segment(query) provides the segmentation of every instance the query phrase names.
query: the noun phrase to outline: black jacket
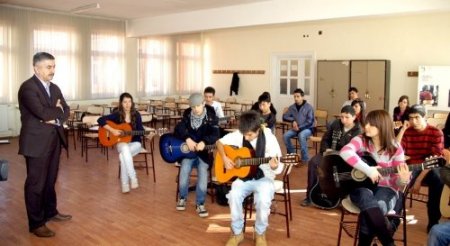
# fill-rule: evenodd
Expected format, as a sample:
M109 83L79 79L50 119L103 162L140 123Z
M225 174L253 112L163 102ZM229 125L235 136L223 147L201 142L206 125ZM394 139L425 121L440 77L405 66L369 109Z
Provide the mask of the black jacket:
M174 132L175 137L184 140L190 138L197 143L203 141L206 145L210 145L214 144L219 138L219 134L218 119L215 113L214 108L208 105L205 105L205 109L207 110L207 114L200 127L196 130L191 127L190 115L192 110L189 108L184 112L182 120L176 126ZM206 149L198 153L198 155L202 160L210 165L212 164L212 160Z
M322 138L320 151L321 155L327 149L333 149L338 151L344 146L349 143L352 138L362 133L361 129L360 124L355 124L355 126L344 134L344 129L343 125L340 120L341 119L336 119L331 125L326 132ZM333 138L335 141L335 146L333 146Z

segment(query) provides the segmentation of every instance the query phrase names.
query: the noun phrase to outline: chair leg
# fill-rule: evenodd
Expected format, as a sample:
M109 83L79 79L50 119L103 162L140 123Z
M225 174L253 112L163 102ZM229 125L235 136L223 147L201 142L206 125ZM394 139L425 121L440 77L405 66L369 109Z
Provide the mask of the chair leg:
M154 183L156 183L156 177L155 168L154 153L154 139L152 139L150 143L151 155L152 166L153 174Z

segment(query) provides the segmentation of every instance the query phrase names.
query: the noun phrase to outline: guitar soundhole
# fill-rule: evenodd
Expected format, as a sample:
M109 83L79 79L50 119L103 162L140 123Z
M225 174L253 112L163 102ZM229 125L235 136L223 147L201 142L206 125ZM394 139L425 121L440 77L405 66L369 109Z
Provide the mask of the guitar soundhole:
M356 169L353 169L352 174L353 181L354 180L360 182L365 180L366 179L366 175L362 172Z
M186 154L187 153L189 153L190 152L188 147L187 144L182 144L180 147L181 151Z

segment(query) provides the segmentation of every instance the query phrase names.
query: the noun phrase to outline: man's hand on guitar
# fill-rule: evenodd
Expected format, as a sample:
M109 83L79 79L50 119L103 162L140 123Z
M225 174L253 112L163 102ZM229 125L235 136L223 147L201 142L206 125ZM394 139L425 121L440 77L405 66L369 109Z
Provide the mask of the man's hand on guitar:
M205 143L202 141L200 142L196 145L196 151L200 151L204 150L205 147Z
M195 151L197 146L197 143L190 138L187 138L186 141L186 143L190 151Z
M278 157L273 157L269 162L269 164L272 170L273 168L273 170L276 169L278 167L278 163L279 163Z
M235 166L234 162L229 158L225 155L226 156L222 156L223 161L224 165L224 167L228 170L233 169Z

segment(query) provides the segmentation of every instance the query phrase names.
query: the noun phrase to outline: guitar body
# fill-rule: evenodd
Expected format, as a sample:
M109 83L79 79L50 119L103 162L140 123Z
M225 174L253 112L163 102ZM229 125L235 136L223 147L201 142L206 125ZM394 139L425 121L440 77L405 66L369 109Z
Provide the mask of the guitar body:
M373 184L369 178L363 177L358 181L352 178L354 173L360 172L355 170L349 165L337 154L331 154L329 155L325 155L319 165L318 172L319 186L321 191L329 200L334 202L338 201L343 198L350 193L353 189L361 187L365 187L371 189L375 188L377 184ZM372 166L376 166L376 162L369 156L360 157L369 165ZM340 173L352 173L352 177L349 177L345 179L335 177Z
M100 142L103 146L108 147L112 146L117 143L121 142L125 142L127 143L131 141L132 140L132 136L131 135L119 136L115 136L112 134L106 129L102 127L99 127L98 133ZM132 129L130 125L126 123L118 124L115 123L111 121L107 121L108 125L115 129L125 131L123 132L128 132L132 131Z
M444 185L443 191L442 191L441 195L440 206L440 210L443 217L450 218L450 188L448 185Z
M171 133L165 133L160 138L159 145L160 153L165 162L170 163L174 163L182 159L187 158L194 158L198 156L195 152L191 152L185 142L177 138Z
M215 172L215 176L218 182L224 183L230 180L234 177L244 178L248 176L251 172L251 168L258 168L258 166L246 166L235 168L229 170L224 167L224 163L222 157L217 152L216 154L214 166ZM252 156L250 149L243 147L238 149L231 146L225 145L224 148L227 157L229 157L232 161L236 163L240 158L251 158Z

